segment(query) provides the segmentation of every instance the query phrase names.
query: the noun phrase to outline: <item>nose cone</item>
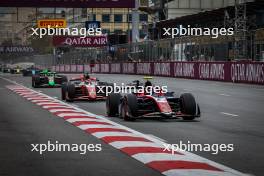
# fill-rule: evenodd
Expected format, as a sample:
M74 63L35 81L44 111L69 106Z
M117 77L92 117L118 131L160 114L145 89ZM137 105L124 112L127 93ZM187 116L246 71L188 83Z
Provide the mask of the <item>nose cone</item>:
M50 81L49 84L51 86L55 86L55 82L54 81Z
M97 97L96 92L96 88L93 86L89 87L88 86L88 91L90 99L96 99Z

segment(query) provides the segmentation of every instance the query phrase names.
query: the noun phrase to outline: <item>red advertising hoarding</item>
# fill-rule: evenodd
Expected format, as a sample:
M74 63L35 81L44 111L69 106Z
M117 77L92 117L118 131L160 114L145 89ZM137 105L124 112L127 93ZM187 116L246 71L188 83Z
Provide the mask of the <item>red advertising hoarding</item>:
M92 36L86 37L70 36L54 36L53 39L53 45L56 46L65 46L80 47L99 47L106 46L108 41L107 36Z
M221 81L239 83L255 84L264 85L264 62L253 62L247 61L249 62L150 62L128 63L96 64L92 72L95 73L104 73L111 74L109 73L124 74L148 75L157 76L162 76L178 78L184 78L200 80L204 80ZM91 67L90 69L88 65L84 65L85 70L91 72ZM69 71L64 70L68 73Z
M86 1L82 0L67 1L63 0L0 0L0 7L57 7L76 8L134 8L135 4L135 0L90 0Z

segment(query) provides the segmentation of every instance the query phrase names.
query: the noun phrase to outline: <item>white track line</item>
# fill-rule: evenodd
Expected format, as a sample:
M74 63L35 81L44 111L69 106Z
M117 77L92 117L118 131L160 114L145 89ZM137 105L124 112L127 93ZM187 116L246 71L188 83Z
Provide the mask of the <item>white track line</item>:
M226 94L220 94L218 95L223 96L230 97L232 95Z
M225 112L220 112L221 114L234 117L238 117L239 115L234 114Z
M120 136L125 136L138 137L142 137L140 136L132 133L122 132L96 132L91 135L93 135L99 138L102 138L108 136L117 136L115 137Z

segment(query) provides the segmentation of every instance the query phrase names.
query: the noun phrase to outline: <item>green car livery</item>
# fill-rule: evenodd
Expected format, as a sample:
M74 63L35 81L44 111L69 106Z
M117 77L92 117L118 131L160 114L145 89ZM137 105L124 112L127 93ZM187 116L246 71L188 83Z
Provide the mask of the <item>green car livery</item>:
M41 87L61 87L62 83L67 82L67 77L63 75L59 75L55 72L52 72L47 69L43 70L37 74L32 76L32 87L36 88Z

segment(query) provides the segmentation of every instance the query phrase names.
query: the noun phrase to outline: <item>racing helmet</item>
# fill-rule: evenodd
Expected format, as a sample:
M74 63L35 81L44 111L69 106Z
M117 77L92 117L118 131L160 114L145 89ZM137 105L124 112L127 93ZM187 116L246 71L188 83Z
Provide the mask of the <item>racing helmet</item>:
M149 76L145 76L144 79L146 80L145 85L145 87L151 87L152 85L151 81L149 81L153 78Z
M85 72L83 75L84 79L90 79L90 76L88 72Z
M147 80L145 83L145 87L151 87L152 85L151 81Z

